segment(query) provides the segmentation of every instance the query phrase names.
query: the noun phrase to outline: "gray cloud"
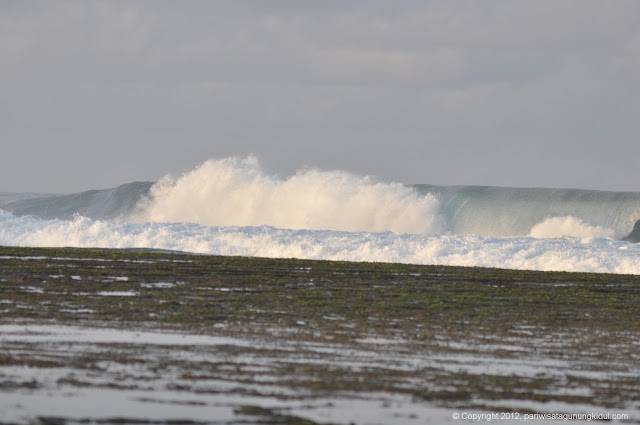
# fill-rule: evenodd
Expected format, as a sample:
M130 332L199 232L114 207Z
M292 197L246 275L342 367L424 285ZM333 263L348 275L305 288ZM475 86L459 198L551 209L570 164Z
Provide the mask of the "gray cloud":
M638 191L640 91L636 79L640 72L640 3L633 1L574 1L526 2L378 2L372 1L320 2L245 1L241 2L0 2L0 190L69 191L111 186L137 179L157 179L167 172L188 169L210 157L254 153L274 172L288 174L301 167L339 168L396 181L447 184L489 184L519 186L565 186Z

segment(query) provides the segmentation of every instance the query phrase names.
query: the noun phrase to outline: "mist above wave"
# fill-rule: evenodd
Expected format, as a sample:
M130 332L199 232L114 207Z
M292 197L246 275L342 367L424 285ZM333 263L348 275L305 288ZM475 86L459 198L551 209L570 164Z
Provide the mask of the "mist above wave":
M362 177L341 171L301 170L294 175L284 179L265 173L254 156L246 158L231 158L207 161L195 169L177 178L167 177L151 187L149 196L139 204L139 209L131 218L137 221L172 222L188 222L218 226L251 226L268 225L287 229L324 229L355 232L359 231L378 232L389 231L414 234L442 232L439 215L439 203L433 195L419 193L415 190L402 184L374 182L370 177Z

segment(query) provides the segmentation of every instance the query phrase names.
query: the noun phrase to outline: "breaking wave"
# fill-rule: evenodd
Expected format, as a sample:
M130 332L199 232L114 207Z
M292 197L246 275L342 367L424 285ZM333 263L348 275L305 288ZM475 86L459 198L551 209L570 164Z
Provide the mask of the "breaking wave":
M141 202L139 211L131 217L137 221L174 222L188 222L219 226L252 226L267 225L279 228L348 231L354 232L361 231L377 232L388 231L419 234L424 233L438 233L443 231L439 221L439 203L433 195L419 193L413 189L399 183L379 183L368 177L361 177L341 171L331 171L305 170L285 179L269 175L262 170L254 156L245 159L233 158L209 161L176 179L168 177L152 186L149 197Z
M570 236L600 236L621 237L629 233L640 216L640 192L617 192L571 189L490 187L484 186L447 186L415 185L414 187L421 193L434 195L440 201L440 214L444 221L443 226L452 234L504 237L529 236L535 227L539 237L543 237L542 227L548 230L545 237ZM556 229L551 233L551 227Z
M111 189L89 191L75 194L47 196L0 194L0 208L17 216L28 215L45 219L71 219L77 215L97 220L177 222L188 222L216 226L252 226L269 225L279 228L348 231L451 234L499 237L533 236L537 238L567 236L621 238L629 233L640 216L640 192L613 192L567 189L413 185L378 182L369 177L361 177L341 171L302 170L290 177L282 178L264 172L255 157L208 160L193 170L177 177L168 176L158 182L133 182Z
M531 229L530 236L537 238L556 238L565 236L582 237L605 237L612 238L616 236L615 231L610 229L599 226L591 226L585 223L581 220L571 216L554 217L537 224Z
M290 177L282 178L265 172L254 157L208 160L193 170L176 177L168 176L158 182L133 182L111 189L89 191L70 195L0 194L0 245L59 246L162 249L212 254L474 266L522 269L630 273L640 274L640 245L617 240L630 233L640 216L640 193L560 189L414 185L380 182L341 171L302 170Z

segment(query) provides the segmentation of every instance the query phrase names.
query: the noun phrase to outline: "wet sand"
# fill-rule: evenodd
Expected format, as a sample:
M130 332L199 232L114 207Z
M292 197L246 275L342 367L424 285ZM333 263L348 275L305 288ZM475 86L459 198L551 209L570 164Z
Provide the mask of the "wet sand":
M640 423L640 276L519 271L494 269L206 256L132 251L0 247L0 423L277 424L410 424L471 422L471 414L497 414L492 423L550 423L527 414L626 414L630 423Z

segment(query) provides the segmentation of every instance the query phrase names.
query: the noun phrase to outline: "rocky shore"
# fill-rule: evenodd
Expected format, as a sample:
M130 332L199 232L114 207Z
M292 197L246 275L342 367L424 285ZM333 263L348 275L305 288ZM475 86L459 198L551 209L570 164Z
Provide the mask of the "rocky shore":
M0 247L0 423L277 424L414 424L456 422L454 414L488 412L521 416L536 413L613 413L629 415L627 421L640 424L640 276L519 271L495 269L208 256L174 253L81 249ZM517 420L509 415L501 423Z

